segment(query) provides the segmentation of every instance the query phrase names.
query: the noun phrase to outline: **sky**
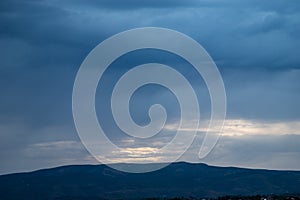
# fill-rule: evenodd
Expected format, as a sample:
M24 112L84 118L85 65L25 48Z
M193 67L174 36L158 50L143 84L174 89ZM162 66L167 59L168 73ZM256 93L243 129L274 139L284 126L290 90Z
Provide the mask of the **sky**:
M137 0L120 1L114 0L91 1L77 0L41 0L18 1L14 0L1 0L0 5L0 169L0 174L32 170L70 164L94 164L98 163L83 146L76 131L72 114L72 92L76 74L82 62L91 50L101 42L113 35L129 29L143 27L162 27L172 29L186 34L202 45L214 60L223 78L227 97L227 114L222 135L212 152L202 160L195 156L198 152L204 129L199 130L199 134L190 148L179 160L190 162L202 162L213 165L292 170L300 170L300 50L300 4L297 0L279 1L264 1L186 0L145 1ZM134 94L131 104L132 116L136 123L144 125L148 123L147 109L154 103L159 102L164 105L168 113L167 124L163 133L147 142L120 136L121 132L115 126L108 104L108 98L112 89L112 85L122 73L138 64L156 61L173 66L188 78L197 89L197 93L204 123L210 116L210 104L209 95L204 83L184 61L170 53L154 50L143 50L128 54L117 60L105 73L103 80L105 87L97 89L96 100L97 115L112 140L125 148L111 162L133 162L148 156L144 161L163 162L164 158L151 156L151 152L162 146L173 137L172 133L175 129L179 113L178 103L171 92L158 86L145 86ZM134 159L122 158L122 153L129 154Z

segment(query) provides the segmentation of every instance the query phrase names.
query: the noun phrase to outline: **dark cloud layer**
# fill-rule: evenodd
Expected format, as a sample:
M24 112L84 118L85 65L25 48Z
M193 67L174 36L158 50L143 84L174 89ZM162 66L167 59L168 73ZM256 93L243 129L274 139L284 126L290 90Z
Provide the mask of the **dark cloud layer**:
M298 55L300 44L300 4L296 1L222 1L175 0L159 1L142 1L134 0L126 1L108 0L87 2L82 0L48 1L13 1L5 0L0 2L0 89L1 93L0 104L0 141L1 158L6 164L0 165L3 172L9 172L12 165L23 156L22 151L27 148L38 148L33 144L64 140L79 141L73 125L71 105L72 91L74 79L81 63L90 50L100 42L112 35L131 28L147 26L156 26L174 29L182 32L192 37L205 47L217 64L224 79L228 100L228 117L267 121L274 120L284 121L299 120L300 116L299 102L300 59ZM32 162L32 168L39 165L39 159L35 158ZM136 112L137 117L145 114ZM192 80L197 80L192 76Z
M65 59L53 49L62 48L63 56L76 49L77 56L86 53L98 43L112 34L131 28L143 26L161 26L181 31L192 36L204 45L221 67L240 67L299 68L299 60L296 53L299 46L300 25L299 18L299 5L293 1L286 2L276 1L270 3L266 1L252 2L196 1L153 1L93 1L88 5L81 1L39 1L9 2L3 1L1 6L2 10L0 16L2 38L10 39L14 42L23 42L28 45L47 47L52 55L62 62L66 60L74 62L74 58ZM127 8L134 8L129 12Z

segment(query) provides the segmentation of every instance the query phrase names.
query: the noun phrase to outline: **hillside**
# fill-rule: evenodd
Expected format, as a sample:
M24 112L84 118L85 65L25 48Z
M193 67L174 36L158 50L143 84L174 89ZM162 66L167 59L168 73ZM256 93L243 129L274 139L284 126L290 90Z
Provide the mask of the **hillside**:
M131 174L117 171L104 165L94 165L66 166L26 173L20 173L0 176L0 199L104 199L128 199L158 197L214 197L228 195L243 195L300 193L300 171L285 171L263 170L246 169L229 167L215 167L202 164L193 164L180 162L172 164L165 168L155 172L140 174Z

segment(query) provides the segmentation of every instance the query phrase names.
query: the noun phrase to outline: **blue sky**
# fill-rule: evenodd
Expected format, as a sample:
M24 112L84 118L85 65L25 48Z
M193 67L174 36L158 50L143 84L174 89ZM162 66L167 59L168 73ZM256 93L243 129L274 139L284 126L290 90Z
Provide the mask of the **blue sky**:
M0 4L0 43L1 47L0 60L0 174L70 164L97 163L83 147L76 132L72 116L72 89L76 74L82 61L92 49L102 41L114 34L133 28L148 26L164 27L179 31L192 37L204 47L215 61L223 77L227 95L227 118L224 129L224 134L211 154L200 162L194 155L198 150L198 145L192 145L189 151L183 156L182 160L226 166L230 165L255 168L300 169L300 59L299 55L300 39L300 5L298 1L210 1L187 0L145 1L133 0L125 1L107 0L86 2L82 0L68 1L16 1L2 0ZM107 72L106 80L111 83L115 75L125 71L121 66L150 61L164 62L174 66L192 80L192 84L201 86L198 93L204 118L209 116L209 96L202 82L197 79L191 70L182 69L182 60L163 52L146 51L139 52L121 60ZM157 101L166 104L170 119L167 130L171 132L178 113L177 103L172 95L161 88L149 87L136 94L136 105L150 104ZM119 134L111 123L111 113L102 104L101 100L97 100L98 118L104 118L106 128L114 135ZM133 117L139 124L148 123L144 109L133 109ZM98 89L97 98L107 97L111 87ZM140 142L138 146L143 146L142 141L135 141Z

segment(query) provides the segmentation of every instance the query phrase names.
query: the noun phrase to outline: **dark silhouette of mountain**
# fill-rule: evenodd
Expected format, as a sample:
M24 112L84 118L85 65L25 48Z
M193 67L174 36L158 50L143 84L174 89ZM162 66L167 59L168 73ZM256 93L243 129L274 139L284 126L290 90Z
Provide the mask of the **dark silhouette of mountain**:
M19 173L0 176L0 200L13 199L114 199L134 199L156 197L213 197L229 195L246 195L300 193L300 171L286 171L264 170L248 169L229 167L215 167L204 164L194 164L181 162L179 163L174 163L165 168L154 172L138 174L126 173L114 170L104 165L90 165L66 166L49 169L40 170L27 173Z

